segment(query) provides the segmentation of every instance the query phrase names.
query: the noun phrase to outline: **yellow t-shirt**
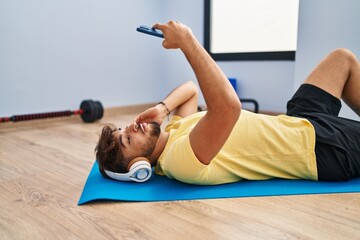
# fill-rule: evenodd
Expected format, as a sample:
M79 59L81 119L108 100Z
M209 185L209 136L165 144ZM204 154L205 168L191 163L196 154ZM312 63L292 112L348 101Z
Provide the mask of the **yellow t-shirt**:
M193 184L214 185L239 181L243 179L256 180L263 180L272 178L305 179L317 180L317 170L315 152L315 130L308 120L284 115L274 116L256 114L242 109L240 117L231 134L222 148L209 165L202 164L196 157L190 145L189 134L206 112L201 112L182 118L178 116L174 116L165 129L169 134L169 138L164 150L158 160L155 170L156 174L164 174L170 178L174 178L180 181Z

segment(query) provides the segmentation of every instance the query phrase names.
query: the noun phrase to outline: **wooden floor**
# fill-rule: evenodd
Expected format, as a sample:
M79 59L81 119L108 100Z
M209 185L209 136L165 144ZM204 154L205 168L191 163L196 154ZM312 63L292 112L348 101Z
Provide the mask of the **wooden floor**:
M133 121L134 113L128 108L118 108L107 112L101 123L85 124L76 116L58 119L33 121L24 123L0 123L0 239L157 239L327 239L360 239L360 194L307 195L297 196L267 197L163 202L143 203L113 202L105 201L76 206L94 160L94 149L102 123L113 122L123 127ZM131 109L138 112L141 107Z

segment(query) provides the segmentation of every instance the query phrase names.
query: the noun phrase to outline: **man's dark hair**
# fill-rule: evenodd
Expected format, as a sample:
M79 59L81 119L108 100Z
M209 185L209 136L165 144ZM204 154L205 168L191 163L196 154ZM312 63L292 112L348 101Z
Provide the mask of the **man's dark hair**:
M110 124L106 124L103 128L97 144L95 149L96 159L99 165L99 169L101 173L104 177L108 178L104 170L108 170L114 172L123 173L127 173L127 166L128 162L125 158L120 148L120 144L119 140L115 139L113 134L117 129L116 125Z

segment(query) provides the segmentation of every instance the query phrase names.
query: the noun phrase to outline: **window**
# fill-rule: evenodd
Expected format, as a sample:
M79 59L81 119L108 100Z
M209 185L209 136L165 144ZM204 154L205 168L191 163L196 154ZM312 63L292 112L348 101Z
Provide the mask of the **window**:
M205 29L204 44L205 48L215 60L294 60L297 43L298 13L299 11L299 0L205 0Z

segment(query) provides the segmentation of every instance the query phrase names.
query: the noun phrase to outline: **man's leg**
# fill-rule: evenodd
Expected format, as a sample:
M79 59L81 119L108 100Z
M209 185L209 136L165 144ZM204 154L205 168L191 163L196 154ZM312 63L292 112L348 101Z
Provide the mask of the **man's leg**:
M352 109L360 116L360 64L353 53L345 49L336 49L323 59L317 67L313 70L304 83L311 84L316 86L326 91L339 99L343 99L348 106Z

